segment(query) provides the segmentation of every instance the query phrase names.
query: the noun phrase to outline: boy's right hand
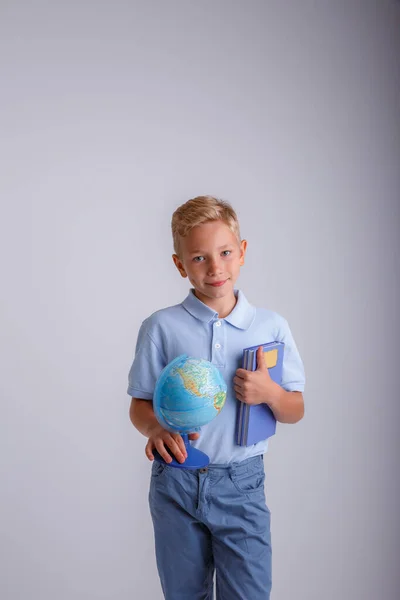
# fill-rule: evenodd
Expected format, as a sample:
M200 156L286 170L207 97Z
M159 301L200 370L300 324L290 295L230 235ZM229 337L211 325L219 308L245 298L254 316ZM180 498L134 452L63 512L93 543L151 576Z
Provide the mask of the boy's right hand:
M167 449L168 448L179 462L181 463L185 462L187 455L185 445L182 436L177 433L172 433L164 429L158 423L152 430L145 448L145 454L152 462L154 459L153 451L155 448L162 457L169 464L172 460L171 456ZM199 433L189 433L189 439L194 440L199 439Z

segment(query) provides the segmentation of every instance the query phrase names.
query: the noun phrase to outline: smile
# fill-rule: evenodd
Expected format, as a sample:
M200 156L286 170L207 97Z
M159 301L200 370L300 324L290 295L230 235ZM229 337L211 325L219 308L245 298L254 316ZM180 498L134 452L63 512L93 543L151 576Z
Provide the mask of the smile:
M227 280L223 280L225 281L221 281L213 283L208 283L208 285L210 285L214 287L219 287L223 285L224 285L224 282L225 284Z

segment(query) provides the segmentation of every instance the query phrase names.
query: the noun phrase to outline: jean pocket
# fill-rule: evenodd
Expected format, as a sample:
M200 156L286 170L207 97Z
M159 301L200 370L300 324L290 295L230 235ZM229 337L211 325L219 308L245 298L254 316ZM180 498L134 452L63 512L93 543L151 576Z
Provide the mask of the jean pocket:
M156 460L154 460L152 464L151 475L152 478L158 478L164 473L167 465Z
M261 491L264 491L265 473L263 470L259 470L255 471L248 471L239 475L234 473L231 474L231 479L233 483L237 490L241 493L249 494Z

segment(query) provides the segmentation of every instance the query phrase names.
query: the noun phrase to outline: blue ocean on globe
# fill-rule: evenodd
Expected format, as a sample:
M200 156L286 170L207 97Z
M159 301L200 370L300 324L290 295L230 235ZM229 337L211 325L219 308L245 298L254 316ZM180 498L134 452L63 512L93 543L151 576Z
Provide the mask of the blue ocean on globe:
M168 364L161 373L157 381L153 398L153 406L156 417L163 427L171 431L182 433L187 433L196 431L216 417L224 405L226 398L227 386L219 370L209 361L181 355Z

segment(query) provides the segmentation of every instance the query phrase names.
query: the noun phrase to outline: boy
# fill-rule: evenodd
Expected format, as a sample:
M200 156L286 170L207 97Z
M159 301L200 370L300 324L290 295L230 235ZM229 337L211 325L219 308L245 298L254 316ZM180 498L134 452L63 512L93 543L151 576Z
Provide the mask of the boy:
M154 527L157 567L166 600L211 600L213 596L213 575L216 570L217 600L269 600L271 587L271 558L270 513L265 500L263 455L267 449L267 440L246 448L235 444L237 399L250 404L267 403L278 421L292 423L299 421L304 413L303 391L305 383L303 365L287 323L279 314L253 307L234 286L245 258L247 242L241 239L236 213L229 204L205 195L188 201L175 211L172 218L174 249L173 260L182 277L188 277L192 287L186 299L180 304L157 311L143 322L138 335L135 357L129 375L128 395L132 396L130 415L132 423L148 440L145 451L152 462L155 448L169 463L171 459L167 449L182 463L186 457L183 441L179 434L171 434L159 425L152 408L152 397L155 383L162 369L180 353L209 360L220 370L228 386L226 403L220 414L197 434L191 434L193 445L208 454L211 463L207 468L196 470L178 469L153 461L149 495L149 504ZM243 348L277 340L285 343L282 387L272 381L264 362L261 346L257 354L258 369L251 373L240 368ZM265 276L264 265L260 264L260 276Z

